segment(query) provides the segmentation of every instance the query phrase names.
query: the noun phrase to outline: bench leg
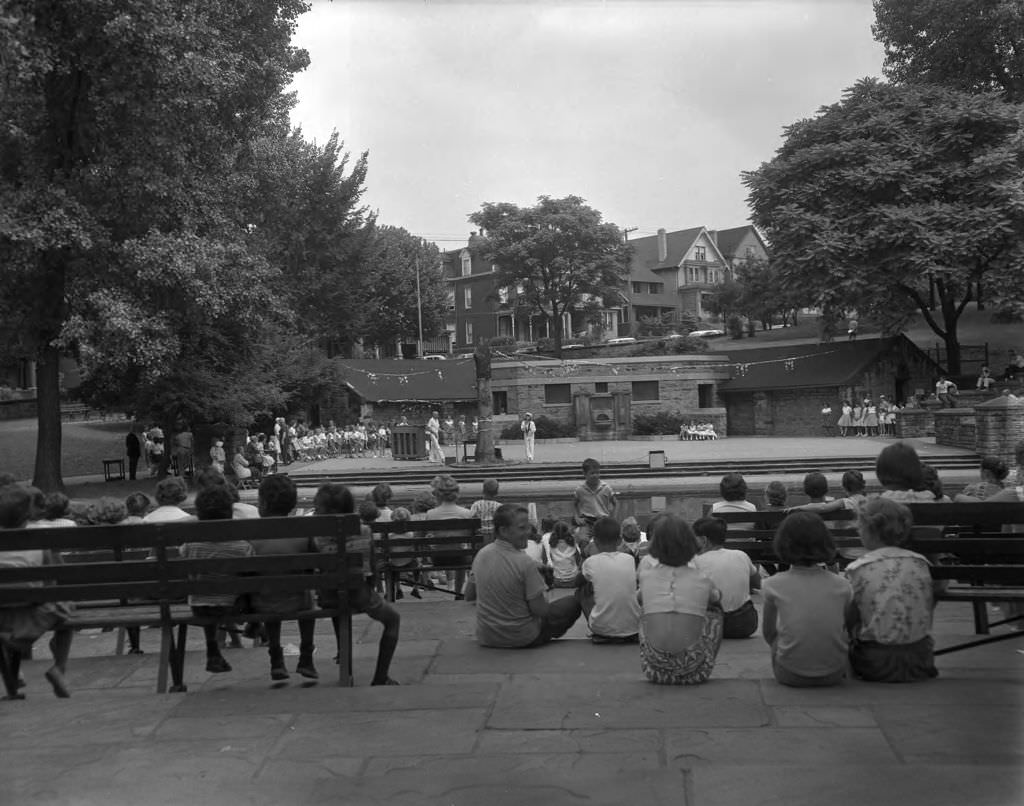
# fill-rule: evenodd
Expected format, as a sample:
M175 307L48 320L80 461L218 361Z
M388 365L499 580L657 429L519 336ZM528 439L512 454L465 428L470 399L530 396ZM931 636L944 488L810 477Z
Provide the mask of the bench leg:
M18 699L18 670L20 657L16 654L15 650L9 649L0 644L0 673L6 694L7 699Z
M983 601L972 601L975 629L976 634L981 635L988 635L990 631L987 609L987 603Z
M167 684L168 670L171 662L171 658L173 641L173 627L168 624L161 624L161 645L158 672L157 687L157 693L166 693L167 689Z
M120 656L124 654L125 639L126 633L126 628L122 626L118 627L115 651L116 656Z
M187 623L178 624L178 635L176 643L172 648L170 660L170 669L172 680L170 691L174 693L186 692L187 688L183 681L183 672L185 657L186 643L188 627Z
M339 686L354 687L351 611L347 607L340 611L336 619L337 627L336 639L339 652Z

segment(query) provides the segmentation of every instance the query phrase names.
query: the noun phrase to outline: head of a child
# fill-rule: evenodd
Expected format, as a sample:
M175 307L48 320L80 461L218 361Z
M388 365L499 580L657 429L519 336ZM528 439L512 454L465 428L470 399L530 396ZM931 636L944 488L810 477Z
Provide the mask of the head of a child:
M593 489L597 488L600 482L601 465L598 461L592 458L586 458L582 464L582 470L585 482L587 486Z
M392 487L385 482L375 485L370 494L371 499L376 505L380 509L388 508L393 495Z
M872 550L887 546L904 547L909 544L913 522L913 517L909 508L890 499L878 497L868 500L858 509L857 516L858 533L865 548Z
M1005 462L997 456L987 455L982 458L980 465L980 473L982 480L994 483L1001 484L1008 476L1009 470Z
M117 524L124 520L127 516L126 506L122 500L110 497L102 497L96 502L94 507L90 511L90 519L93 524L101 525L106 524L112 525Z
M628 516L622 520L620 534L622 541L631 544L639 543L641 536L641 530L636 518L632 516Z
M785 484L780 481L771 481L765 487L763 495L766 504L770 507L777 508L781 508L785 506L788 499L788 491Z
M29 495L30 501L30 520L35 521L45 518L45 495L42 490L33 486L30 486L25 488Z
M412 515L408 508L399 506L395 508L392 514L392 532L395 534L405 534L408 530L408 525Z
M528 537L529 542L540 543L542 536L537 526L531 523L530 526L530 531Z
M866 488L866 484L862 473L857 470L849 470L844 472L841 480L841 484L845 492L849 495L863 494Z
M271 474L262 480L258 489L258 505L261 517L267 517L288 516L294 509L297 502L297 489L295 483L289 476L282 474Z
M931 492L935 500L941 500L945 495L940 477L937 469L933 466L923 462L922 461L921 466L923 489Z
M454 503L458 500L460 489L459 485L455 478L449 474L440 474L435 476L431 483L431 488L435 497L439 503Z
M620 539L621 526L616 519L609 517L602 517L597 520L593 527L593 539L599 551L604 552L611 552L616 551L619 545Z
M718 548L724 545L726 541L727 531L727 523L724 519L716 517L702 517L694 522L693 526L693 530L698 538L703 538L708 548Z
M881 485L887 489L898 490L919 491L925 489L920 459L915 449L910 445L904 442L898 442L887 446L880 453L876 461L876 474Z
M176 506L184 502L187 496L187 489L184 481L180 477L170 476L159 481L156 486L155 491L155 498L159 506Z
M800 511L789 515L780 523L773 541L773 549L776 555L782 562L797 566L810 566L833 561L835 554L835 548L833 540L821 516L814 512Z
M553 529L558 519L548 513L541 518L540 527L542 533L550 533Z
M492 500L497 498L499 491L499 483L497 479L489 478L483 482L482 489L483 496L485 499Z
M572 528L570 524L564 521L557 521L552 528L548 543L553 547L563 544L566 546L571 546L575 545L575 540ZM497 522L494 527L497 529Z
M418 514L423 514L436 507L438 502L432 490L422 490L415 495L411 505L412 512Z
M17 529L23 527L29 519L31 508L31 497L27 489L17 484L9 484L0 488L0 529Z
M315 514L319 515L342 514L350 514L355 512L354 498L351 492L345 485L335 482L322 484L318 489L313 500Z
M140 492L135 492L128 495L125 500L125 505L128 515L141 518L147 514L151 506L151 502L148 496Z
M195 476L195 483L197 494L200 491L209 487L222 487L226 489L236 503L240 501L240 497L236 487L222 472L211 466L203 469Z
M680 516L674 513L662 512L655 516L648 525L649 547L649 555L664 565L676 567L685 566L698 553L699 547L696 536L688 523Z
M371 523L377 520L380 514L378 507L372 500L362 500L358 506L358 513L363 523Z
M737 473L729 473L722 477L719 487L721 496L723 500L729 502L745 500L747 492L747 485L743 476Z
M70 506L69 497L60 491L44 494L43 510L44 516L47 520L55 520L68 517Z
M813 472L807 474L804 479L803 484L804 493L813 501L819 501L826 496L828 489L828 483L826 478L821 472Z
M233 497L227 487L222 485L210 485L199 490L196 495L195 502L196 515L200 521L211 520L230 520L233 516Z

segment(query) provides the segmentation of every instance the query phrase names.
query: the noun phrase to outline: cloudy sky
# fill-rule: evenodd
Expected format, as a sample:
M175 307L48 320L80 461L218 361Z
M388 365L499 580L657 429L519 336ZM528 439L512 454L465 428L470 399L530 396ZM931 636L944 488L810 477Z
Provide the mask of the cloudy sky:
M294 43L309 50L312 66L293 84L298 98L292 121L319 142L336 129L351 154L370 152L365 204L378 211L381 223L401 226L448 249L458 248L472 229L466 217L486 202L534 203L538 196L579 195L619 227L637 228L636 236L700 225L721 229L746 223L749 215L739 174L773 157L784 127L839 99L843 90L863 76L881 76L882 48L871 39L872 0L614 0L467 2L460 0L313 0L313 9L302 18Z

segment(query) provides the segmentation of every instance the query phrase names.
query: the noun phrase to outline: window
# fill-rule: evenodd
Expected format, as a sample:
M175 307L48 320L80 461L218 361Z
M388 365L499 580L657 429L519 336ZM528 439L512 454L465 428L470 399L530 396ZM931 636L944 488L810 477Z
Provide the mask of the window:
M698 384L698 404L699 408L710 408L714 407L714 384Z
M608 382L595 382L595 393L608 393Z
M464 289L464 307L469 310L472 306L472 291L471 287L467 286Z
M755 256L755 247L749 244L746 248L745 254L747 259L753 259Z
M639 282L632 282L632 293L637 294L644 293L644 284Z
M466 322L464 326L465 336L465 344L470 345L474 344L473 337L473 322Z
M506 286L498 289L498 299L501 304L507 304L509 300L509 290Z
M472 271L472 266L471 257L468 252L463 252L461 256L461 276L469 276Z
M656 379L651 381L636 381L632 382L632 398L633 402L660 401L659 390L659 383Z
M492 392L492 402L493 412L496 414L506 414L508 410L508 393L504 391L498 391L496 392Z
M694 252L695 252L694 259L698 261L706 261L706 247L702 246L696 246Z
M545 396L545 404L569 404L572 402L571 393L571 384L548 384L544 386Z
M659 294L664 293L664 283L651 283L650 288L650 292L653 294Z

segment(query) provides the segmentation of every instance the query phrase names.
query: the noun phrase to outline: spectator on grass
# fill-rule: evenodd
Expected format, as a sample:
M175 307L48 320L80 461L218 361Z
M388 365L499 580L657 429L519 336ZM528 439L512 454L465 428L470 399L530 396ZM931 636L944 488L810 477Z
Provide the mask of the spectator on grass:
M582 573L585 583L581 590L581 606L590 628L592 642L596 644L613 643L634 643L638 641L640 609L637 599L637 584L636 565L632 556L620 550L621 536L621 525L614 518L601 518L594 526L594 546L599 551L582 562Z
M383 630L379 643L375 671L370 685L399 685L390 675L390 666L398 643L400 628L400 615L394 607L384 601L374 588L372 575L364 575L365 584L356 591L348 591L349 605L355 613L364 613L382 625ZM326 483L319 488L314 499L314 511L315 515L350 514L355 510L354 499L347 487L338 483ZM322 608L333 608L338 606L338 591L320 589L317 594ZM319 538L315 540L317 551L337 553L338 547L334 538ZM365 522L364 507L367 516L371 515L367 503L376 511L376 506L371 500L360 503L360 515ZM336 636L340 625L336 616L331 618ZM361 529L365 538L369 538L369 527L364 523ZM334 661L339 661L341 646Z
M231 463L231 469L234 475L241 481L252 478L253 474L249 461L244 455L242 446L237 445ZM215 470L219 470L215 467L211 466Z
M294 482L287 475L275 474L264 478L259 487L259 508L261 517L285 517L291 515L297 503L297 490ZM310 590L294 593L257 594L252 597L254 609L258 612L279 616L293 615L297 612L309 609L312 603ZM298 623L300 638L300 653L295 672L311 680L319 677L313 661L315 620L310 618L299 618ZM316 550L307 538L277 538L251 541L256 555L296 554ZM265 622L269 644L268 651L270 659L272 681L282 681L288 679L290 675L285 667L281 636L282 625L280 619Z
M884 682L913 682L936 677L931 633L935 586L942 584L932 581L929 561L923 556L907 549L913 524L910 509L883 497L867 501L858 511L858 528L866 553L848 566L844 572L852 586L853 599L847 615L847 627L851 634L850 661L854 674L865 680Z
M188 602L195 616L202 619L206 648L206 671L212 673L227 673L233 669L221 653L218 633L222 623L239 610L237 594L232 593L209 593L205 594L190 594ZM234 500L227 485L207 484L197 491L195 502L197 517L199 521L232 519ZM252 556L255 552L250 541L239 540L220 542L191 542L183 544L180 549L181 556L187 559L223 559ZM212 580L229 578L229 575L211 573L203 574L200 578Z
M179 506L187 499L187 490L184 480L178 477L171 476L158 481L155 490L155 496L157 507L147 514L143 519L145 523L156 523L194 520L193 516Z
M549 603L546 597L546 584L536 564L524 551L531 529L527 508L516 505L501 505L494 514L495 541L480 549L473 561L473 573L477 586L476 639L482 646L506 648L522 648L542 645L565 634L580 616L580 605L574 596L564 597Z

